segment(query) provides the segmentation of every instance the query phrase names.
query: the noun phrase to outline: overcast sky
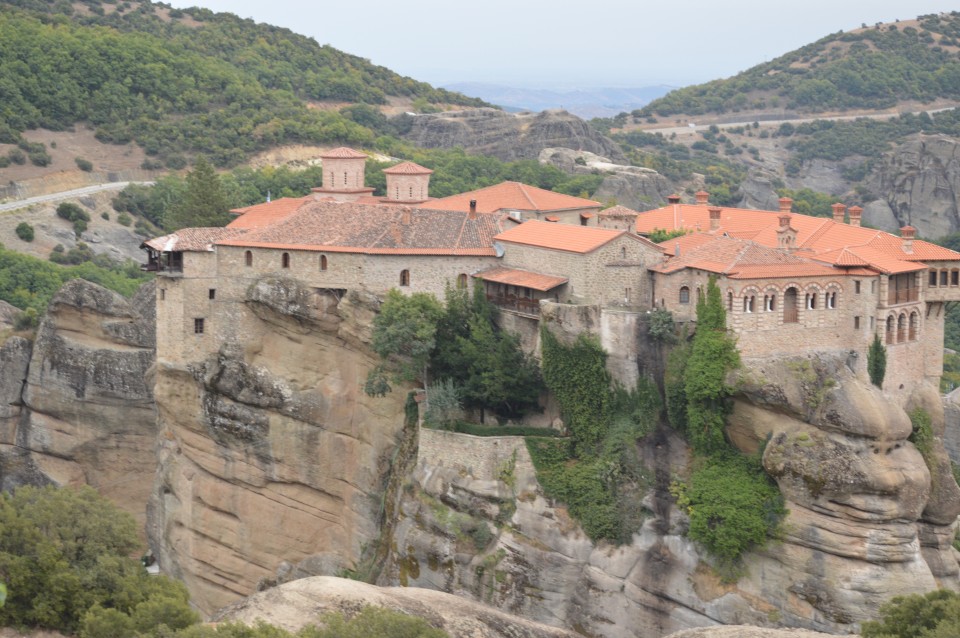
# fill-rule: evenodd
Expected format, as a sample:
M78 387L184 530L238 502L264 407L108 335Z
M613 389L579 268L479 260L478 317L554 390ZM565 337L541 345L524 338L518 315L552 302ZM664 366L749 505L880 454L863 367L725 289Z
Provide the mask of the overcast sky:
M284 27L419 80L436 85L460 81L480 81L528 87L687 85L729 76L838 31L953 9L943 3L924 0L811 0L784 2L765 0L670 0L654 3L643 0L322 0L313 3L300 0L203 0L199 2L171 1L175 7L201 6Z

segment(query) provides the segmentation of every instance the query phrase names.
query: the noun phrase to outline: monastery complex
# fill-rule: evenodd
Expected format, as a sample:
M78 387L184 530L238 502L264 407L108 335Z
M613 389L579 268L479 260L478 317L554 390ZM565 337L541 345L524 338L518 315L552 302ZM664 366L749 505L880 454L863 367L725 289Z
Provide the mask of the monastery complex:
M697 193L695 203L682 203L676 195L662 208L639 213L619 206L602 210L601 203L509 182L441 199L429 198L430 170L406 161L386 170L386 196L377 198L364 182L365 154L342 147L323 156L323 185L304 198L285 198L232 211L238 217L225 228L190 228L145 242L150 268L160 274L157 290L158 359L186 361L207 357L244 330L248 290L263 278L293 279L316 292L315 304L333 303L348 290L430 292L442 298L447 285L466 287L480 279L489 298L502 309L506 325L534 339L544 303L589 307L600 318L615 315L621 319L603 325L634 326L653 308L668 308L677 321L694 321L696 303L713 275L725 298L728 325L744 358L826 351L847 353L849 367L866 378L866 351L877 334L886 345L888 361L884 390L896 391L922 380L937 382L942 372L945 305L960 300L960 253L917 239L913 227L902 227L899 236L861 226L860 208L834 204L832 219L793 214L790 199L781 199L779 212L711 206L706 192ZM657 230L677 236L658 244L647 238Z

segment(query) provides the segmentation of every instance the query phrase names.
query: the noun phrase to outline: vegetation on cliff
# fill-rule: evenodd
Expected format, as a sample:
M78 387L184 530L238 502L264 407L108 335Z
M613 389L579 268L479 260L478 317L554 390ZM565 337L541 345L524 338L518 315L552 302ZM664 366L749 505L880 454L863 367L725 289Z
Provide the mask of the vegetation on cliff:
M872 26L849 32L833 34L768 62L751 68L733 77L673 91L634 113L636 117L733 112L782 106L796 110L819 111L845 109L885 109L905 100L928 102L938 98L960 99L960 62L957 58L960 33L960 13L921 15L918 27L893 24Z
M882 606L880 610L880 620L864 622L861 631L862 638L951 638L960 635L960 594L949 590L940 589L921 595L897 596Z

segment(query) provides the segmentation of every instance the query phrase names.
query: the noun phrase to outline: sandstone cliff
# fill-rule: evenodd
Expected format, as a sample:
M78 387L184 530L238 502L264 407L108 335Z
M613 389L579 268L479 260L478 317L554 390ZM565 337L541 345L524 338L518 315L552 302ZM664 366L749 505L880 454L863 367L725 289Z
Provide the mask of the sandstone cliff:
M496 109L482 108L415 116L411 130L403 137L423 148L462 148L468 153L493 156L505 161L537 158L541 150L548 147L561 147L589 151L623 163L626 159L618 146L582 120L564 111L544 111L540 113L510 114Z
M423 431L413 487L404 493L392 546L393 554L381 582L439 589L473 597L524 617L611 638L647 638L698 626L744 623L768 627L789 626L839 633L855 630L860 621L874 617L880 604L895 595L959 586L957 556L950 545L960 507L960 494L939 438L925 458L906 440L912 430L905 409L923 408L932 415L936 432L942 434L943 412L936 390L922 385L909 397L898 401L857 378L846 366L842 355L807 359L746 361L729 433L743 450L754 453L768 438L763 465L779 484L789 508L782 539L746 557L744 575L735 583L723 583L710 566L710 559L686 538L687 515L673 506L667 486L688 471L687 446L666 427L642 440L639 450L650 476L650 491L637 496L650 515L631 544L619 547L592 543L559 504L544 499L525 446L519 439L480 439L443 432Z
M4 490L26 483L32 484L91 485L142 522L154 471L155 414L150 371L154 360L154 285L147 284L130 300L82 279L68 282L54 297L39 326L33 345L20 337L9 338L0 350L0 479Z
M396 453L403 434L405 392L398 389L383 399L371 399L362 392L363 380L376 359L367 346L372 318L379 304L375 297L351 292L343 298L324 296L293 281L267 278L252 285L234 311L235 327L217 354L186 363L157 362L156 389L160 428L156 485L150 501L148 535L164 569L187 584L196 604L207 613L273 582L317 574L331 574L360 560L363 549L373 547L379 539L384 491L390 467L404 467Z

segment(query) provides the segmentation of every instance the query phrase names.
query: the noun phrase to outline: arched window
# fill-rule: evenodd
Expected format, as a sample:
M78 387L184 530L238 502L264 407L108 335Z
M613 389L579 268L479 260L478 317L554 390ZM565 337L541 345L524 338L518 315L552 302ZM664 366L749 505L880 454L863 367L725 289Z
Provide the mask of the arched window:
M895 320L893 315L887 317L886 324L886 336L885 340L887 344L895 343Z
M466 273L462 273L458 275L457 282L457 287L464 290L467 286L468 280Z
M837 291L830 291L825 294L825 307L832 310L836 308Z
M776 308L776 297L775 293L765 297L765 305L764 310L768 312L773 312Z
M245 266L250 268L253 264L253 255L252 251L248 250L246 251L245 252Z
M907 332L907 316L903 313L899 315L897 323L897 341L898 343L902 342L906 340Z
M727 299L727 308L728 312L732 312L733 310L733 299L734 297L732 292L728 292Z
M910 314L909 331L909 340L914 341L917 339L919 326L919 314L915 311Z
M798 310L797 306L798 296L798 290L794 286L786 290L784 294L783 305L783 319L784 323L794 323L798 322Z
M410 270L405 269L400 272L400 286L405 287L410 285Z
M290 257L289 253L285 252L284 252L281 259L282 263L282 268L286 269L290 267Z
M621 247L621 259L626 259L627 256L626 251L626 247Z
M817 292L810 292L806 294L806 308L809 310L815 310L817 306Z
M743 296L743 313L753 313L754 311L755 296Z
M682 286L679 291L679 304L689 304L690 300L690 289L686 286Z
M320 270L325 272L328 268L328 263L327 256L325 255L321 255L320 258Z

